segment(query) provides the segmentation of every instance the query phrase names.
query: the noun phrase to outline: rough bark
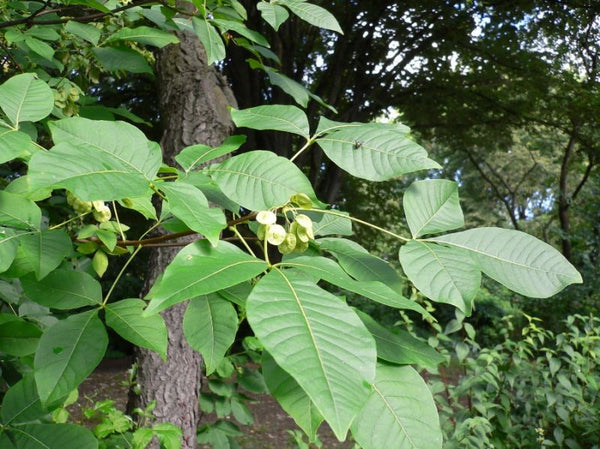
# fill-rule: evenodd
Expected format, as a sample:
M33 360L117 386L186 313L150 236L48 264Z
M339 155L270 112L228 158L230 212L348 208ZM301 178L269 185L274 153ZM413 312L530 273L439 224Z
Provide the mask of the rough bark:
M165 163L175 165L174 157L183 147L200 143L216 146L228 136L233 128L227 106L236 106L235 100L225 80L212 65L208 67L204 50L196 37L190 34L179 34L180 44L165 47L158 56L156 69L159 86L159 101L164 130L161 142ZM183 431L182 449L196 448L196 432L198 416L198 404L201 376L201 356L190 348L183 335L182 320L187 303L180 303L162 313L169 330L168 360L164 362L156 353L142 349L137 350L138 375L137 379L142 391L136 405L144 407L153 400L157 402L153 412L159 422L169 422L181 427ZM147 291L181 248L157 248L151 256L145 290ZM150 449L158 449L158 443L154 441Z
M561 165L559 184L558 214L561 230L561 242L563 255L568 261L572 260L571 225L569 210L571 202L568 191L568 185L569 167L575 148L577 132L575 127L572 132L564 153Z

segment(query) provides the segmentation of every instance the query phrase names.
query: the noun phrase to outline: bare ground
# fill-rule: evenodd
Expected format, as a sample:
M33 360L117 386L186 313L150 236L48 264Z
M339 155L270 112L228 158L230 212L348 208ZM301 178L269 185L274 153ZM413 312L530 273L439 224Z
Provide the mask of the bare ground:
M293 420L283 411L277 402L267 395L251 395L257 400L247 404L254 417L254 424L249 426L242 426L243 436L238 437L239 444L245 449L293 449L294 445L287 430L298 428ZM127 401L128 389L126 385L130 363L129 359L109 359L104 361L92 375L82 383L79 389L80 397L76 404L69 408L73 420L84 424L82 415L83 409L92 407L94 402L106 399L112 399L119 410L125 411ZM325 449L348 449L352 447L351 442L340 443L325 423L319 431L319 436ZM202 418L201 424L213 422L217 417L209 415ZM209 449L211 446L201 445L198 449Z

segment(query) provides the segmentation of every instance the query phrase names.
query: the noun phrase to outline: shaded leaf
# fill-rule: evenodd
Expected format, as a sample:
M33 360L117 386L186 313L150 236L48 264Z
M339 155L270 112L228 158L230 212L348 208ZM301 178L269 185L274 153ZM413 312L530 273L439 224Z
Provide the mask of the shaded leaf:
M179 40L175 35L158 29L146 26L142 26L134 28L122 28L108 38L106 42L121 40L132 41L161 48L169 44L174 44L179 42Z
M230 302L215 293L210 295L203 295L192 299L187 306L183 322L183 329L186 339L192 348L202 354L206 367L206 375L209 375L215 371L223 359L227 351L234 341L238 326L238 316L236 310Z
M388 263L382 259L372 255L364 248L357 243L347 239L331 238L318 239L320 248L333 254L337 259L339 263L346 272L359 281L379 281L388 286L395 291L401 292L402 288L402 282L396 270Z
M41 405L36 386L33 376L30 374L25 376L18 382L9 388L4 397L2 404L1 414L3 424L20 423L27 423L41 418L48 413Z
M396 329L392 332L378 323L368 315L356 309L358 315L374 338L376 343L378 358L391 363L403 365L416 364L420 367L435 369L439 364L444 362L445 358L427 343L417 339L408 332L400 329Z
M22 196L4 191L0 191L0 225L8 226L21 229L39 229L41 224L41 210L34 202Z
M0 352L19 357L30 355L35 352L42 332L35 324L20 319L18 320L8 321L0 324Z
M203 235L215 246L219 240L221 231L227 227L227 222L224 214L222 210L218 208L209 207L208 201L202 192L197 188L189 184L178 182L161 184L161 189L166 193L171 213L181 220L191 229Z
M26 234L19 236L20 254L24 263L34 271L37 279L41 280L62 263L63 259L72 253L72 245L71 240L67 233L62 229L58 229Z
M277 31L282 24L289 18L289 13L284 7L274 4L263 1L257 4L257 8L260 12L263 19Z
M90 311L70 316L64 320L58 322L44 332L35 355L34 366L34 374L38 390L42 403L48 403L65 396L78 386L96 367L104 356L108 343L108 337L104 326L98 317L97 309Z
M100 283L90 275L84 272L62 269L57 269L48 274L47 276L40 280L31 275L21 278L21 283L27 296L32 300L44 306L55 309L62 310L67 310L87 306L97 306L101 304L102 300L102 291Z
M275 361L269 353L264 351L261 366L264 378L270 393L279 403L284 410L293 418L296 423L309 437L314 438L323 418L307 394L294 379L294 378L280 367Z
M72 424L24 424L26 425L15 426L10 428L9 433L13 438L17 449L98 449L98 442L90 430L83 427Z
M206 20L201 18L193 17L192 20L194 30L204 47L207 55L207 61L209 65L217 61L223 60L226 55L225 45L220 35L213 25L212 25Z
M100 64L104 69L110 72L121 71L125 71L138 74L145 73L152 74L153 72L151 67L144 56L138 52L130 48L124 47L96 47L91 50Z
M308 120L304 111L294 106L286 105L266 105L242 110L231 109L231 113L232 119L237 127L245 127L260 130L274 130L297 134L306 138L310 138L310 130Z

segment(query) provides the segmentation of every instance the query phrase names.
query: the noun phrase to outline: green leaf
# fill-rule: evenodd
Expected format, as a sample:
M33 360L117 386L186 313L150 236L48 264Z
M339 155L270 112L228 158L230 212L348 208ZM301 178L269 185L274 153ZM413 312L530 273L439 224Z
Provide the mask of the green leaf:
M64 320L58 322L44 332L35 355L34 366L34 374L38 390L42 403L48 403L67 395L73 390L93 371L103 358L108 344L108 337L104 326L98 317L98 310L90 311L70 316Z
M231 113L232 119L237 126L260 130L273 130L286 132L300 135L308 139L310 136L310 127L305 113L300 109L295 106L283 105L266 105L242 110L231 109Z
M213 148L202 144L194 145L184 148L175 158L185 171L187 173L197 168L201 168L205 163L218 158L238 149L246 140L246 136L240 135L236 136L231 136L224 141L220 146Z
M316 236L339 235L344 235L346 236L353 235L352 226L352 221L348 218L343 217L349 215L347 212L335 211L336 216L328 213L322 213L318 211L308 211L304 213L311 218L313 222L313 231Z
M169 44L174 44L179 43L179 39L175 35L158 29L146 26L142 26L134 28L122 28L108 38L106 42L110 42L119 40L132 41L143 44L161 48Z
M210 66L213 63L224 59L226 55L225 45L221 37L215 28L207 20L195 17L193 17L192 20L194 30L206 50L207 58L207 62Z
M293 13L303 20L315 26L322 28L327 29L343 34L343 32L335 16L325 9L319 6L306 2L306 0L280 0L279 3L286 6Z
M144 73L152 74L153 72L151 67L144 56L138 52L127 47L101 47L97 48L93 48L92 51L99 63L105 70L110 72L121 71L126 71L139 74Z
M401 367L378 364L376 380L373 384L373 390L366 404L352 426L352 433L357 442L365 449L442 449L442 435L437 410L430 391L424 381L414 369L407 366Z
M270 393L279 403L284 410L293 418L296 423L310 438L314 439L316 433L322 422L323 418L307 394L293 378L277 364L270 354L265 351L262 358L261 367L264 378Z
M408 138L405 132L394 124L389 125L378 123L358 125L354 124L347 124L348 126L331 128L327 135L315 140L331 160L342 169L359 178L375 181L384 181L404 174L426 169L440 168L439 164L427 158L427 152L420 146Z
M247 317L252 329L279 366L289 373L307 393L331 427L338 439L343 440L352 421L362 407L369 392L367 385L374 377L376 351L373 339L355 313L345 302L299 276L275 268L257 283L247 301Z
M183 331L187 341L192 348L202 354L206 367L206 375L209 375L215 371L223 359L226 352L234 341L238 326L238 314L231 303L217 294L210 295L203 295L192 299L189 303L183 319Z
M326 281L343 289L348 290L368 298L379 303L395 308L413 310L419 313L424 317L428 318L432 318L430 314L417 303L404 297L399 293L394 291L386 285L377 281L357 281L348 276L344 270L336 263L333 260L318 256L298 256L288 260L283 261L282 264L289 267L297 268L304 272Z
M274 4L263 1L257 4L257 8L260 12L263 19L277 31L282 24L289 18L289 13L284 7Z
M147 302L138 299L132 298L112 303L106 305L106 324L116 331L123 338L137 346L139 346L156 351L165 361L167 356L168 335L165 323L161 315L143 316L142 314Z
M240 209L239 205L227 197L222 191L216 182L206 175L196 171L191 171L184 177L180 178L181 181L192 185L198 188L205 195L209 202L227 209L236 214L238 214Z
M400 249L399 255L401 264L405 273L413 283L422 293L433 301L452 304L468 316L471 312L473 301L479 289L481 281L481 269L470 253L455 247L447 247L440 245L415 241L411 241Z
M92 267L96 273L100 278L103 276L107 269L109 264L108 256L105 252L101 250L97 250L94 255L92 259Z
M30 275L21 278L21 283L26 295L32 300L44 306L55 309L62 310L68 310L88 306L99 306L102 302L102 290L99 282L85 272L62 269L58 269L53 271L41 280L37 280L34 276Z
M0 324L0 352L19 357L25 356L35 353L42 331L35 325L26 321L19 319Z
M35 273L37 279L41 280L62 263L63 259L72 253L72 245L71 240L67 233L62 229L41 231L31 234L24 234L19 237L19 242L22 253L23 260Z
M48 44L47 43L32 37L27 36L25 39L25 43L29 49L38 55L47 60L52 61L54 55L54 51L53 47Z
M0 225L8 226L21 229L39 229L41 225L41 210L33 201L29 200L22 196L10 193L4 191L0 191Z
M128 198L119 201L119 204L124 207L129 209L134 210L144 216L146 219L157 220L156 210L151 200L151 195L145 196L132 198Z
M396 270L387 262L377 257L372 255L364 248L357 243L346 239L332 238L318 239L320 248L333 254L337 259L339 263L346 272L359 281L379 281L388 286L393 290L398 292L402 291L402 282Z
M161 151L157 144L147 140L142 132L133 126L124 122L94 121L76 117L51 123L50 126L54 140L57 145L48 152L39 152L31 158L29 169L30 185L33 190L50 186L68 189L83 201L104 200L114 200L145 195L161 164Z
M269 48L270 46L269 41L259 33L246 27L244 24L231 20L217 19L213 19L212 22L220 28L221 32L225 32L230 30L235 32L251 41L256 43L264 47Z
M374 338L376 343L378 358L391 363L403 365L416 364L420 367L436 369L439 364L444 362L445 358L428 344L416 338L406 331L399 329L394 329L394 333L377 323L372 317L356 309L358 315Z
M89 42L95 46L97 45L101 36L101 31L96 27L94 25L82 23L74 21L68 21L65 25L65 31L66 31L85 40Z
M0 227L0 273L6 271L11 265L17 253L18 245L18 234L13 231L12 229Z
M1 411L2 421L4 425L15 423L26 423L40 419L48 413L41 405L36 386L35 381L32 375L28 374L15 384L9 388L4 397Z
M8 431L13 438L17 449L98 449L98 442L90 430L83 427L72 424L27 424L11 427Z
M178 427L173 424L166 422L168 423L158 423L153 426L153 430L159 441L164 449L180 449L181 445L182 434L182 430Z
M555 248L523 232L498 228L479 228L437 237L430 240L469 251L478 263L482 271L490 277L516 292L530 297L543 298L554 295L570 284L583 282L581 276L574 266L569 263Z
M464 226L464 217L460 206L458 194L458 186L455 182L439 179L433 179L413 182L406 191L403 200L403 205L409 228L414 238L427 234L437 233L456 229Z
M107 230L99 229L96 233L96 235L103 245L107 248L109 252L114 250L116 246L117 242L117 237L115 233Z
M315 203L322 204L317 199L310 182L298 167L287 159L268 151L252 151L231 158L218 165L210 167L208 173L217 183L223 192L235 202L248 209L258 211L284 205L295 193L306 193Z
M192 185L180 182L166 183L159 187L166 193L171 213L184 222L190 229L203 235L214 245L218 243L221 231L227 227L227 222L222 209L209 207L208 201L202 192Z
M16 125L20 122L29 121L38 121L43 119L50 114L54 106L54 96L51 89L45 82L35 78L35 75L31 73L25 73L11 78L0 86L0 106L11 122Z
M235 246L224 241L220 241L216 247L211 247L208 241L197 241L185 247L174 259L166 269L162 278L153 288L151 301L145 313L156 313L176 303L198 296L207 294L233 286L252 278L265 270L267 266L264 261L250 256Z
M309 101L312 96L310 90L296 81L280 73L273 69L270 69L265 67L271 84L278 87L293 98L295 102L303 107L307 107Z
M30 154L33 143L29 135L14 129L7 128L0 126L0 164L4 163L16 158L25 156Z

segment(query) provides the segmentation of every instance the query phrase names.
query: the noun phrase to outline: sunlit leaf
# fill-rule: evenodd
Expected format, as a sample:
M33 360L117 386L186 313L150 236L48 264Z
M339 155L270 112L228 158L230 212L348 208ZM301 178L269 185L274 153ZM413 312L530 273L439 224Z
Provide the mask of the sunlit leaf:
M201 18L193 17L192 21L194 30L206 50L207 60L209 65L217 61L223 60L225 58L226 52L224 43L220 35L213 25L212 25L206 20Z
M179 42L179 40L175 35L158 29L146 26L139 26L141 27L129 28L122 28L108 38L106 42L121 40L132 41L156 47L161 48L169 44L175 44Z
M252 329L279 366L289 373L307 393L339 439L344 439L351 422L362 407L369 392L367 385L373 379L376 354L374 340L354 312L345 302L299 276L276 269L272 271L258 282L247 300L247 316Z
M437 411L432 395L424 381L412 367L390 366L378 364L376 377L371 394L367 403L353 424L352 433L357 442L365 449L442 449L442 435Z
M569 263L559 251L534 237L519 231L496 228L484 227L442 236L430 240L469 251L485 274L516 292L530 297L543 298L552 296L571 284L583 282L581 276L574 266Z
M268 151L252 151L231 158L224 162L209 168L208 173L214 179L225 194L239 204L248 209L257 211L283 205L296 193L304 193L321 206L308 179L297 166L287 159Z
M54 96L51 89L44 81L37 79L33 73L26 73L14 76L0 86L0 107L12 123L16 125L20 122L29 121L38 121L43 119L49 115L54 106Z
M107 304L105 308L106 314L106 324L117 332L121 337L135 345L153 350L160 354L163 359L166 359L168 339L167 330L164 320L159 314L148 316L141 316L147 303L139 299L131 298Z
M180 252L166 269L162 278L152 289L152 299L146 311L147 314L158 312L176 303L198 296L207 294L233 286L252 278L265 270L267 266L264 261L250 256L235 246L225 241L220 241L216 247L212 247L208 241L197 241L187 246Z
M433 301L452 304L468 316L471 312L473 300L479 290L481 279L481 270L477 262L468 252L456 247L448 247L436 244L415 241L411 241L402 247L399 254L401 265L407 276L422 293Z
M414 238L427 234L452 230L464 226L464 220L458 197L458 186L455 182L439 179L434 179L413 182L406 191L402 201L408 225Z
M439 164L427 158L427 152L419 145L410 139L395 125L387 125L379 123L358 125L352 124L346 127L325 128L330 130L327 134L316 141L326 154L335 164L356 177L373 181L384 181L404 174L426 169L440 168ZM320 125L321 129L325 125Z

